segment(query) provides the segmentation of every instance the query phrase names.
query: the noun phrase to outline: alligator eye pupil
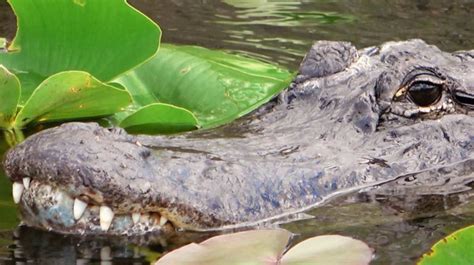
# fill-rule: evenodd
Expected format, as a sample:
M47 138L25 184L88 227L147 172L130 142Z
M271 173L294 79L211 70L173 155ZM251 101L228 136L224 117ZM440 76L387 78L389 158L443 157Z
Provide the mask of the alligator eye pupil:
M440 85L427 82L416 82L410 86L408 91L408 95L412 102L421 107L427 107L434 104L438 102L442 95L442 89Z

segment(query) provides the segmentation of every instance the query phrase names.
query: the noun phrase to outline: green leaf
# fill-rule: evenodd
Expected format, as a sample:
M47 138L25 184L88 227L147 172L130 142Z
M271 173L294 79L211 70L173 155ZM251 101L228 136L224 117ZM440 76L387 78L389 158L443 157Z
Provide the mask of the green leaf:
M418 265L449 265L453 264L460 265L470 265L474 264L474 225L469 227L459 230L443 239L434 245L430 251L424 255Z
M103 83L96 79L88 73L79 71L68 71L59 73L50 77L40 84L18 114L15 123L15 127L20 128L33 121L44 122L75 119L82 118L96 117L110 115L121 110L131 102L131 98L128 92Z
M8 71L4 66L0 65L0 127L9 128L13 120L16 113L21 89L19 81L17 77L13 74Z
M145 134L173 133L192 130L198 128L198 123L193 113L185 109L168 104L158 103L145 106L123 120L119 125L131 133L147 133Z
M148 18L133 8L124 0L105 1L83 0L45 0L37 1L9 0L18 20L18 30L14 40L8 49L9 53L0 53L0 63L4 65L19 76L24 92L21 99L22 104L26 101L38 84L48 77L59 72L70 70L86 71L101 80L107 81L140 64L156 53L160 42L161 32L157 25Z
M162 257L155 265L182 264L196 264L219 265L223 264L234 265L240 264L253 265L299 265L304 264L359 265L368 265L372 258L372 250L363 242L346 237L340 236L322 236L309 239L298 244L284 255L284 253L292 234L285 230L278 229L274 230L258 230L218 236L205 241L199 244L193 243L171 252Z
M199 47L191 46L179 46L164 44L156 56L144 64L124 74L114 81L126 87L131 93L135 103L140 106L145 106L152 103L161 102L183 107L193 112L196 116L201 126L205 128L221 125L229 122L250 112L269 100L290 84L293 74L276 66L252 59L219 51L214 51Z

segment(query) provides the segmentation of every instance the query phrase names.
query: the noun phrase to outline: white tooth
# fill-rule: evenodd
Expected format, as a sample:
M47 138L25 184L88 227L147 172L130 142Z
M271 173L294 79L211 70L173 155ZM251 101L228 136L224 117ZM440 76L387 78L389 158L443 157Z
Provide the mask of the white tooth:
M112 252L110 247L108 246L101 248L100 255L100 256L101 261L110 261L111 259L111 252Z
M134 224L138 223L138 222L140 218L140 213L133 213L132 215L132 219Z
M165 217L161 216L160 221L160 226L164 226L168 221Z
M27 177L25 178L23 178L23 184L26 189L29 189L31 180L31 178Z
M15 203L18 204L20 202L21 198L24 188L23 184L16 182L14 182L12 188L13 198Z
M76 261L76 265L85 265L90 264L89 260L85 259L77 259Z
M103 231L107 231L112 223L114 217L114 213L111 208L110 208L106 206L101 206L100 209L100 224L101 228Z
M73 211L75 221L76 220L80 219L85 211L87 207L87 203L84 202L76 198L74 202Z

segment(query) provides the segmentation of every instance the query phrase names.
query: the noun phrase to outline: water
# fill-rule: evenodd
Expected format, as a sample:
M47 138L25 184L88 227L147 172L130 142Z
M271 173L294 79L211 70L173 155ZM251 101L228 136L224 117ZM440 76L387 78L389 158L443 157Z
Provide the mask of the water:
M387 1L377 0L356 1L344 0L172 0L138 0L131 2L153 19L159 22L164 32L163 40L168 42L197 45L248 54L295 69L313 41L321 39L352 41L357 47L376 45L384 41L421 38L448 51L474 48L474 34L471 15L474 11L474 1L408 0ZM403 196L379 196L373 197L355 194L342 197L328 205L309 211L315 218L283 225L287 229L300 235L296 240L323 234L341 234L363 240L376 250L376 258L372 264L412 264L435 242L451 232L474 222L474 200L472 191L447 195L427 195L407 194ZM4 177L0 175L0 264L148 264L164 253L192 241L200 241L211 235L199 233L179 233L168 238L143 238L139 239L115 238L79 238L60 235L17 226L19 222L11 197L11 186ZM15 30L15 20L5 1L0 0L0 36L13 37ZM0 143L0 154L6 149L5 143Z

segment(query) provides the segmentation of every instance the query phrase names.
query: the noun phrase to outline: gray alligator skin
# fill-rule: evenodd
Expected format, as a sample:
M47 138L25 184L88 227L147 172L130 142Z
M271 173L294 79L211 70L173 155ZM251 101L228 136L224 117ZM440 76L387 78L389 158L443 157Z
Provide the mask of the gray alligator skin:
M151 231L166 231L173 229L208 230L248 225L302 211L339 194L379 184L403 177L429 176L435 181L458 181L461 185L474 181L474 51L447 53L418 39L402 42L389 42L380 46L358 50L349 43L322 41L315 43L301 64L300 73L287 90L252 114L223 127L173 136L158 136L130 135L120 129L103 128L94 123L71 123L37 133L7 153L4 163L7 173L14 185L16 199L19 203L24 222L28 225L64 233L115 234L141 234Z

